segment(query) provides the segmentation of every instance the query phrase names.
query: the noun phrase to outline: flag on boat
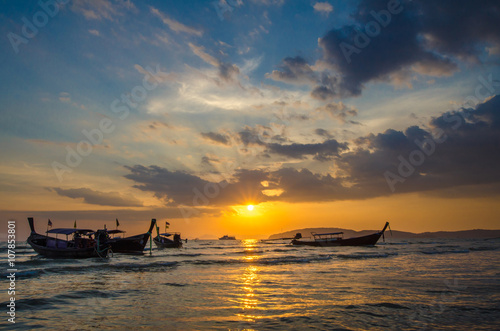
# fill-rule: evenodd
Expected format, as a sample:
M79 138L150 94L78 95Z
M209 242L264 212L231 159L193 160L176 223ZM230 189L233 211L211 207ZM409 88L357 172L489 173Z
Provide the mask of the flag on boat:
M76 219L74 222L74 228L76 229L77 228Z
M117 218L116 220L116 227L119 227L120 224Z
M166 221L165 224L165 229L168 229L170 224L170 223Z
M52 223L50 219L48 219L48 226L51 227L52 227Z

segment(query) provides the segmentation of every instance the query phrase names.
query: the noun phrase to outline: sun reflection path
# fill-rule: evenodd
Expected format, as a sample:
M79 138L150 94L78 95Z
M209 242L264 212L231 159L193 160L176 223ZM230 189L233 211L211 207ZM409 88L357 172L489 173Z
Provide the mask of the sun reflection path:
M308 302L304 302L303 297L294 290L301 284L308 283L303 279L305 270L303 270L304 266L297 265L292 268L284 267L278 273L274 267L273 257L260 245L258 240L243 240L242 243L245 255L240 258L245 263L245 267L241 269L241 273L236 280L238 293L235 302L237 311L236 316L240 322L238 328L242 330L252 330L268 319L279 318L292 316L299 311L301 315L307 307ZM281 255L275 256L278 260ZM264 256L262 254L266 252Z
M239 299L239 308L241 309L241 313L236 314L239 318L246 322L254 322L258 319L264 317L261 315L256 313L260 309L265 309L259 306L263 303L262 302L257 295L257 291L260 286L261 280L261 276L259 275L260 267L256 265L252 264L246 267L240 279L241 289L243 293ZM243 240L244 250L247 255L241 258L247 262L255 261L260 257L254 254L258 240L250 240Z

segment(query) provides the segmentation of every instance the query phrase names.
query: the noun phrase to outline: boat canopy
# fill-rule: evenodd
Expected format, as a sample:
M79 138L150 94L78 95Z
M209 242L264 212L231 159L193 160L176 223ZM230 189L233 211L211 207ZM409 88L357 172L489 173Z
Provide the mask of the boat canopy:
M162 233L159 235L164 236L168 237L173 235L170 233Z
M320 236L335 235L340 235L344 233L342 232L334 232L332 233L319 233L321 234L312 233L314 237L315 236Z
M57 229L52 229L47 231L47 233L63 234L68 235L75 233L86 234L92 233L96 232L94 230L86 229L65 228L55 228Z

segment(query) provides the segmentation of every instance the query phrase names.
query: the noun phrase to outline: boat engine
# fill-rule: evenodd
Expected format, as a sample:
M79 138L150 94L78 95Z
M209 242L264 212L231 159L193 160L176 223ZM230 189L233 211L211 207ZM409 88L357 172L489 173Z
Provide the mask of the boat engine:
M108 233L107 230L97 230L95 234L96 245L95 250L96 248L96 251L100 257L106 257L109 249L110 249L110 245L108 241L109 241L110 238Z

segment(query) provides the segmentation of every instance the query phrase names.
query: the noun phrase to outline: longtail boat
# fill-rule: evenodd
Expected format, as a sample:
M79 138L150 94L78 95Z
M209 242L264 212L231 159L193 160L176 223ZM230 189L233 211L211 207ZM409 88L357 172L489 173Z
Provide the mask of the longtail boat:
M153 228L156 223L156 219L152 219L150 226L147 232L142 234L137 235L123 238L116 237L109 240L110 245L113 252L130 253L143 253L145 246L150 238ZM120 233L124 233L126 232L121 230L115 229L117 230L107 230L108 234L115 235Z
M161 249L162 248L181 248L182 246L182 241L180 233L176 232L166 233L159 233L159 229L157 225L156 229L157 231L157 236L153 238L153 240L157 247ZM170 223L166 222L165 228L167 228L169 224ZM170 239L171 236L173 236L173 239Z
M369 235L344 239L343 236L343 232L325 233L318 234L313 232L312 234L314 239L312 240L301 240L302 236L301 233L297 233L297 234L291 243L294 245L321 246L372 246L376 244L380 238L384 233L389 224L387 221L384 227L381 231Z
M99 230L95 231L88 229L66 228L59 228L48 230L46 235L38 234L35 230L33 217L29 217L28 220L31 231L30 235L27 239L28 244L39 254L46 257L55 258L79 258L106 257L110 246L108 241L109 237L106 230ZM66 241L57 237L58 233L60 235L66 235ZM48 236L50 234L56 235L54 237ZM67 238L71 235L71 239Z

